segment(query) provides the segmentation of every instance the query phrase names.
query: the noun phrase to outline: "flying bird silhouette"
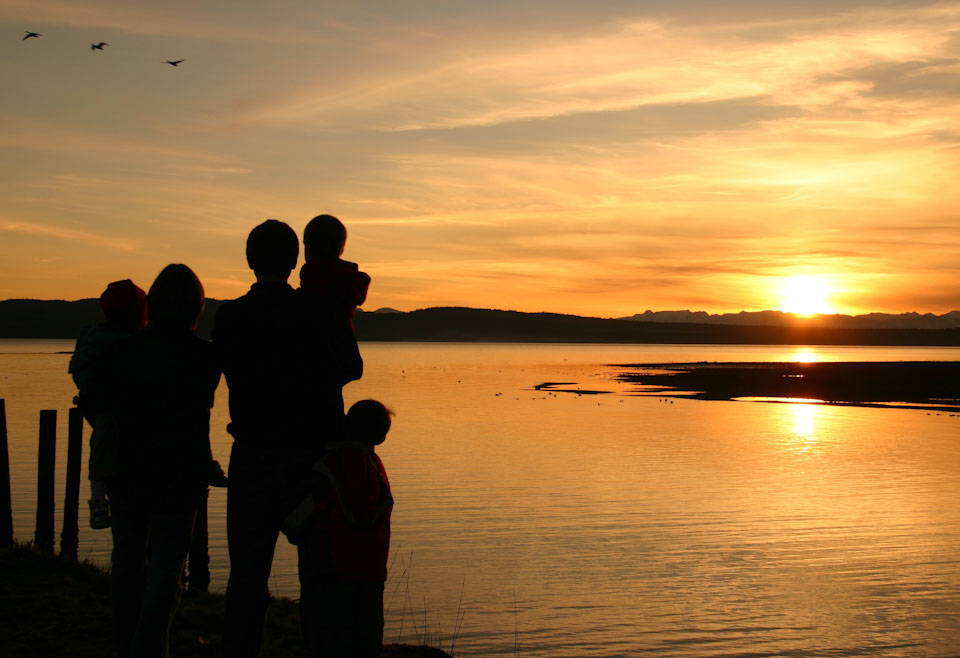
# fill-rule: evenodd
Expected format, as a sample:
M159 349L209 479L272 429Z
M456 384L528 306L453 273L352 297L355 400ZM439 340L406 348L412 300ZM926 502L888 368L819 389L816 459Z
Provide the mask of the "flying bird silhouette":
M105 46L109 46L111 44L104 42L100 42L96 44L91 43L91 50L103 50L104 45Z
M169 60L165 60L164 64L165 63L170 64L170 65L175 67L177 66L185 60L181 59L182 60L172 60L174 61Z
M30 31L26 31L26 35L21 39L24 40L28 39L32 37L38 37L42 36L41 34L34 32Z

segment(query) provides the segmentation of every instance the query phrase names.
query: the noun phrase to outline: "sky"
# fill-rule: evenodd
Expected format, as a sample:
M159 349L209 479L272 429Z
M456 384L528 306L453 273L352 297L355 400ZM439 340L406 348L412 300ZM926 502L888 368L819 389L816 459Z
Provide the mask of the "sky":
M166 263L184 262L196 271L211 298L243 295L253 279L244 259L245 235L264 218L282 219L299 232L316 213L336 214L350 231L343 258L357 262L373 279L365 310L452 305L616 317L652 310L752 311L774 309L834 312L947 312L960 306L960 3L823 1L775 3L750 0L594 1L551 0L259 1L0 0L0 298L95 298L109 281L130 277L145 289ZM23 41L27 29L43 35Z

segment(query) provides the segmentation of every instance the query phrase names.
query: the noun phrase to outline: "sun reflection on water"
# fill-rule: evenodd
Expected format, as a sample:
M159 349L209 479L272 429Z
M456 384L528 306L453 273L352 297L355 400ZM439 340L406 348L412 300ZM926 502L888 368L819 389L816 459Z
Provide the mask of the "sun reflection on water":
M789 405L792 417L792 431L795 437L799 439L803 439L809 442L815 439L816 423L817 416L820 409L818 404L805 402L803 403L794 403Z
M821 361L821 357L814 349L803 347L805 348L798 348L788 356L787 361L799 363L813 363Z
M789 409L788 415L784 418L787 440L790 450L798 454L808 453L819 443L818 424L818 416L821 410L821 405L815 402L795 402L787 405Z

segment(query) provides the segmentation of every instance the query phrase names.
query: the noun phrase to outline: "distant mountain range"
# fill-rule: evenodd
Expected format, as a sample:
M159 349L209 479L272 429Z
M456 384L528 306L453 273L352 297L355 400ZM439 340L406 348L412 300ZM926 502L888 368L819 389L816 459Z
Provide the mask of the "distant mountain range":
M876 314L864 316L821 316L809 319L776 312L768 312L715 315L685 311L646 312L627 319L608 319L549 313L535 313L454 307L443 307L404 312L386 308L371 312L357 311L355 324L357 339L372 341L555 342L754 344L920 345L960 346L960 312L955 311L941 316L910 314L895 316ZM0 301L0 338L75 338L83 327L101 321L102 317L96 298L74 301L20 300ZM197 330L201 336L209 337L214 315L223 301L209 299Z
M769 311L729 313L712 315L702 311L681 310L677 311L654 311L648 310L643 313L620 319L647 322L722 324L761 326L796 326L869 329L943 329L960 327L960 311L955 310L941 315L916 313L912 312L901 314L872 313L854 316L838 314L823 315L819 314L808 317L777 311Z

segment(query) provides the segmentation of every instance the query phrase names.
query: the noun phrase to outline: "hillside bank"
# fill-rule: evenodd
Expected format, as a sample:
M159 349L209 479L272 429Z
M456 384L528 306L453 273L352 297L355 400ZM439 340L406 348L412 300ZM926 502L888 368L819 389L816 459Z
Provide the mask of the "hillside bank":
M35 550L30 545L0 549L0 615L4 627L0 637L0 656L7 658L42 658L47 657L98 658L113 655L110 602L109 598L110 576L100 568L90 563L77 563ZM171 655L177 658L220 656L220 636L223 623L224 595L186 592L171 630ZM303 655L297 603L289 599L273 599L269 606L261 658L286 658ZM404 645L386 645L383 658L449 658L449 654L435 648Z

